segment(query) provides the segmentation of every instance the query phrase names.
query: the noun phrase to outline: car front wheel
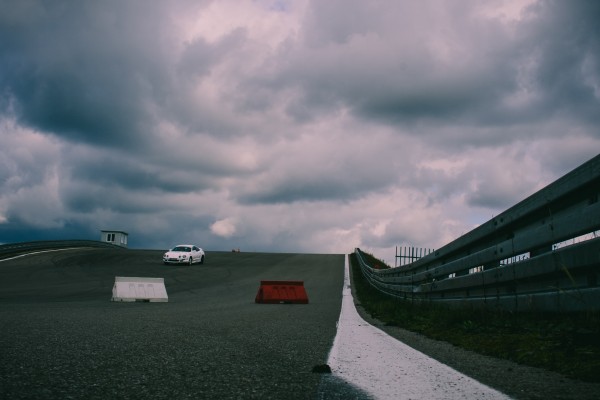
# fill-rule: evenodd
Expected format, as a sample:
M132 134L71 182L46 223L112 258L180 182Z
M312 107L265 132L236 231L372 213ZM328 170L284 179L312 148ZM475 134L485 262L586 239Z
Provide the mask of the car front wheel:
M204 256L201 256L200 263L200 264L204 264Z

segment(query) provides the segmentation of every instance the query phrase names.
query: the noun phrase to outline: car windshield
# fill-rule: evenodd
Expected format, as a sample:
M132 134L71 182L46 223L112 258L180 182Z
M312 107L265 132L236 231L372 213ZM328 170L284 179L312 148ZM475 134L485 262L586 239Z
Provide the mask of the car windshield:
M174 248L171 250L174 252L191 252L191 248L190 247L178 246Z

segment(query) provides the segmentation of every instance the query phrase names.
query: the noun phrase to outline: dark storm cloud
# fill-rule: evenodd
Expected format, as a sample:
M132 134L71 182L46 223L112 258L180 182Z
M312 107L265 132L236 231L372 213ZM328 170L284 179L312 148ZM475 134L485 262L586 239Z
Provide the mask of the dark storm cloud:
M56 153L45 154L29 149L25 149L11 146L11 143L5 140L0 146L8 150L7 153L0 152L0 188L4 188L5 191L15 191L24 186L34 186L43 183L47 176L55 171L48 167L53 164Z
M483 22L470 18L469 13L461 14L461 6L440 10L440 14L447 13L443 21L429 20L421 8L402 3L392 5L364 2L341 2L334 6L328 3L316 2L304 26L305 44L289 55L293 58L282 72L281 81L297 85L303 92L306 109L320 110L325 104L350 107L358 116L400 124L422 118L439 119L476 112L515 85L513 78L515 66L509 62L503 42L508 39L505 30L488 28L485 35L473 37L472 32L484 28ZM431 7L431 3L425 3L424 9ZM348 11L339 14L340 7ZM332 19L335 23L324 23ZM291 110L301 109L297 106Z
M186 44L181 56L178 66L178 71L184 78L191 79L195 79L202 78L210 74L212 68L220 62L231 52L240 46L246 39L246 34L244 29L238 29L228 34L213 44L202 38L197 38Z
M144 3L143 9L137 2L15 2L4 2L1 24L0 47L2 54L0 85L5 113L8 106L22 124L72 140L113 146L119 144L130 146L142 137L152 122L152 117L146 108L147 100L164 94L162 84L166 79L164 64L168 54L164 51L160 25L156 24L159 18L169 18L157 9L156 2Z
M117 187L133 191L157 191L169 193L183 193L199 191L210 187L203 174L197 172L181 170L175 167L171 168L167 165L156 166L140 160L131 160L123 155L88 155L88 158L77 163L77 167L70 170L70 179L77 181L88 182L100 187L104 190L109 190Z
M387 136L374 133L358 134L354 132L336 133L332 132L327 137L311 138L311 140L300 140L275 149L280 149L267 169L261 174L253 177L252 181L241 183L230 192L236 200L244 204L289 204L297 202L325 202L329 201L348 202L362 198L373 192L382 192L398 182L398 172L393 147L383 150L377 144L379 140L385 141Z
M543 120L557 114L596 124L600 118L600 64L599 3L594 1L563 2L549 0L530 7L520 23L500 24L497 20L476 18L472 8L463 8L465 2L427 13L435 2L427 2L417 8L400 2L393 5L369 2L315 3L304 27L305 45L285 54L292 59L281 72L280 82L295 86L301 90L303 101L291 104L290 114L301 120L317 117L324 108L347 107L360 117L408 127L418 121L482 125L489 124L510 126L515 124ZM393 19L399 27L395 37L390 31ZM340 7L348 11L338 15Z
M534 66L530 84L540 93L540 99L545 115L559 113L581 121L595 124L600 123L600 49L600 3L596 1L566 1L551 1L541 2L530 9L530 22L521 28L526 40L524 50Z
M100 231L95 229L90 229L90 227L77 221L67 221L58 228L52 228L32 230L27 221L23 221L18 218L11 218L11 222L4 224L0 224L0 237L9 239L9 243L49 240L98 240L100 237Z
M227 94L228 90L225 81L215 99L198 98L194 88L203 84L210 84L214 71L227 57L231 57L239 51L247 41L245 29L236 29L213 43L209 42L202 38L196 38L189 42L184 43L182 53L173 68L176 72L176 77L173 81L172 93L162 102L164 113L190 132L211 134L220 137L236 136L236 124L223 118L214 107L211 101L227 102L226 98L233 94ZM237 66L243 72L243 59L242 64ZM235 80L242 79L241 74ZM228 72L235 74L235 70ZM228 89L234 91L239 88Z
M134 192L112 187L105 187L91 183L76 182L72 182L61 188L61 200L65 207L72 212L77 213L89 213L100 211L121 214L130 214L130 215L154 213L164 209L164 199L148 190L141 196Z
M267 250L345 251L350 247L392 247L405 240L425 246L450 240L596 155L600 140L600 94L599 3L595 1L514 0L483 2L474 0L368 1L357 0L189 1L0 1L0 242L24 237L29 230L32 239L79 232L87 237L105 228L129 231L132 244L165 247L193 237L210 250L237 247Z
M363 196L371 190L375 189L379 190L382 186L390 182L376 176L370 181L370 185L366 186L363 181L360 187L357 187L355 182L350 179L344 179L337 176L324 176L316 177L312 176L302 178L302 180L292 178L282 182L274 182L264 187L254 187L251 192L239 195L237 199L244 204L287 204L304 201L308 202L327 201L335 200L338 201L349 201Z

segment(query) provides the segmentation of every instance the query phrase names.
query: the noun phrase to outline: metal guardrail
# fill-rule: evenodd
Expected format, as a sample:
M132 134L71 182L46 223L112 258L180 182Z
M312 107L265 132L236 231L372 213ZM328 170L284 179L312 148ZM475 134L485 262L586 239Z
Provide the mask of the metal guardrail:
M567 311L600 310L600 166L600 154L494 218L425 257L401 267L382 270L373 268L366 263L359 248L356 252L363 274L375 288L390 295L415 302L442 302L450 305L499 308L514 311Z
M85 247L108 248L124 248L120 246L105 242L90 240L50 240L48 241L38 241L13 243L0 245L0 259L7 258L11 256L17 255L32 251L38 251L54 249L60 249L74 247Z

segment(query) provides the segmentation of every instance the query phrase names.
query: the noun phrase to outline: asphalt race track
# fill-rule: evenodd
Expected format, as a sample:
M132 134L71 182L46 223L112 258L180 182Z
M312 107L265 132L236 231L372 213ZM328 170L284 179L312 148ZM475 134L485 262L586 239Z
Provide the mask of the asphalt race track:
M341 306L344 269L344 255L279 254L207 252L205 265L166 266L161 263L162 251L81 248L40 253L0 262L0 399L134 399L141 398L164 399L295 399L338 398L319 393L322 375L312 372L313 367L325 363L333 342ZM115 276L136 277L163 277L169 298L167 303L123 303L110 301ZM254 300L261 280L303 280L310 304L255 304Z

